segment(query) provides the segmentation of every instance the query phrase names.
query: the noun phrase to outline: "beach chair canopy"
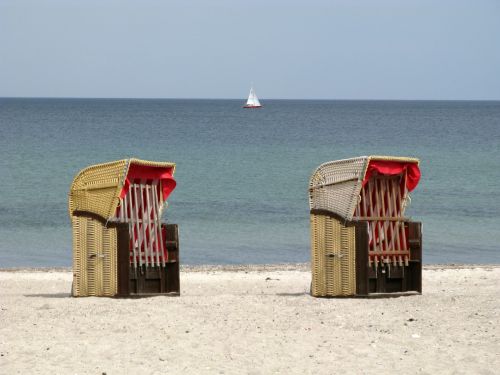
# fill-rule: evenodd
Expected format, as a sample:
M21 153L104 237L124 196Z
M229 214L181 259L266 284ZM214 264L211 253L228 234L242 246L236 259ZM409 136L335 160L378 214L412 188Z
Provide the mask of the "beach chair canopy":
M82 170L74 179L71 186L69 196L69 212L71 217L75 211L85 211L99 216L104 220L120 220L119 215L125 211L120 208L128 195L136 191L130 187L137 184L148 185L154 187L155 201L161 205L175 188L176 183L173 177L175 169L175 163L146 161L132 158L90 166ZM150 197L153 199L153 188Z
M376 176L395 176L399 185L400 197L406 198L408 192L413 190L417 185L420 179L419 160L414 158L387 156L363 156L355 158L332 161L320 165L314 172L310 179L309 188L309 199L310 209L326 210L337 215L344 220L352 220L356 212L358 217L365 205L364 215L368 216L366 206L374 205L362 200L377 199L375 191L363 194L371 186L367 186L368 182ZM401 204L399 211L400 216L404 214L405 204Z

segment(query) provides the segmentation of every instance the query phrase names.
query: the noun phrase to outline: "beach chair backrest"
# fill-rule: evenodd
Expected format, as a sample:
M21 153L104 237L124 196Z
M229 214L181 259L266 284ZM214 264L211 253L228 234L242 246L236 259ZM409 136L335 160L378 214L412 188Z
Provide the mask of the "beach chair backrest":
M158 179L147 180L143 179L136 179L131 182L125 195L121 198L116 217L121 222L128 223L130 236L130 261L135 267L144 265L149 266L164 266L168 259L168 254L164 245L164 234L162 233L161 220L162 208L164 204L162 197L161 181Z
M399 175L374 175L367 181L361 189L359 202L356 208L355 219L358 220L368 221L369 229L369 260L370 266L373 261L376 266L380 262L391 262L395 265L408 265L409 255L409 249L407 243L407 239L408 235L404 225L407 220L404 215L408 193L405 182L405 176L401 174Z

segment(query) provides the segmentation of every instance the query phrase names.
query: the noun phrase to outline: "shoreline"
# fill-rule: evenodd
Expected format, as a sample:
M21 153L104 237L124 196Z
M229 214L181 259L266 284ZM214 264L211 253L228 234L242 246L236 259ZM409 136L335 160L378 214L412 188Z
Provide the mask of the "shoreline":
M310 271L310 263L280 263L276 264L248 264L226 265L222 264L190 265L180 265L180 272L213 272L217 271L224 272L231 272L250 271L254 272L267 271ZM487 269L500 268L500 264L495 263L489 264L465 264L451 263L449 264L424 264L422 268L426 270L467 269ZM0 268L0 272L71 272L73 267L12 267Z

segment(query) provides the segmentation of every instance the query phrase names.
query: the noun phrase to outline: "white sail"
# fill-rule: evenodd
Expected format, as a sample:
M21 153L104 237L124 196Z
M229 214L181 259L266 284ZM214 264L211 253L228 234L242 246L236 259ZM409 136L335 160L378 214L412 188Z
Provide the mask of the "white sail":
M260 107L261 105L259 99L258 100L252 85L246 104L246 106L251 107Z
M261 105L259 100L254 91L254 106L260 107Z
M251 88L248 97L246 104L248 106L253 105L253 88Z

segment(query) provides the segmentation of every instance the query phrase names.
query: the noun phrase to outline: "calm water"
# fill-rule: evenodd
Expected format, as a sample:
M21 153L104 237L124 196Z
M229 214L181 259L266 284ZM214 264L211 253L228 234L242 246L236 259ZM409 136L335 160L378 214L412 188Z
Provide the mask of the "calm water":
M226 100L116 100L0 99L0 174L2 178L0 201L0 267L29 266L69 266L71 262L71 236L67 207L67 194L74 175L81 169L91 164L129 157L176 162L178 187L170 197L166 220L180 224L182 262L186 264L303 262L309 260L309 233L307 187L309 177L315 167L325 161L370 154L416 156L421 159L422 181L413 194L408 214L424 223L424 257L426 263L500 263L500 102L298 101L265 101L263 110L242 110L242 101Z

